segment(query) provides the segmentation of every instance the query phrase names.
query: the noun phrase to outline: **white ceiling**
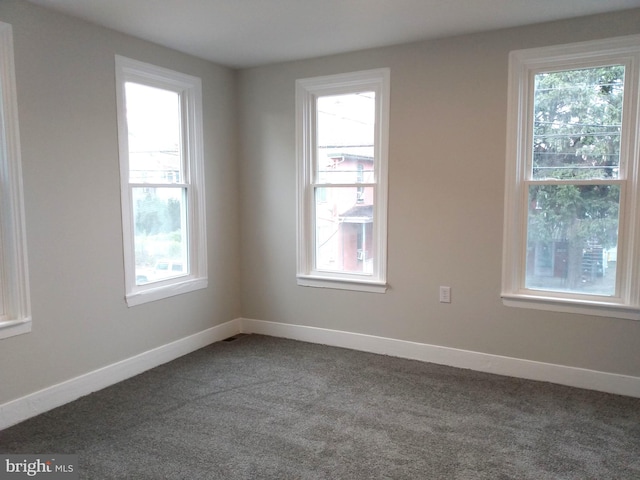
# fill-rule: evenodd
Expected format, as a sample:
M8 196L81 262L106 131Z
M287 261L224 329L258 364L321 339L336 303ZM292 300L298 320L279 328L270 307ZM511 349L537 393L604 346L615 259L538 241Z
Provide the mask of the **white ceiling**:
M95 23L231 67L246 67L283 61L306 58L427 39L522 25L605 12L640 7L640 0L29 0L34 3L91 21Z

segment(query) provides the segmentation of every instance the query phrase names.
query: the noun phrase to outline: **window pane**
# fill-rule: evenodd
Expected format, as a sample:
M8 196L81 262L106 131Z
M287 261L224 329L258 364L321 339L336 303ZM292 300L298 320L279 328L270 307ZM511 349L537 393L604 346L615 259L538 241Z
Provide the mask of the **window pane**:
M135 83L127 82L125 86L126 110L128 133L130 183L182 183L182 179L180 98L178 93Z
M373 270L373 256L375 249L373 238L373 187L355 187L346 187L316 188L315 194L316 200L315 204L316 248L315 257L317 270L338 272L371 274Z
M533 179L562 178L598 179L617 178L620 161L620 141L623 103L625 67L620 65L535 74L533 152Z
M182 188L132 188L134 222L135 264L137 285L188 274L187 252L186 207L186 190Z
M317 183L339 183L374 182L373 160L374 156L375 108L375 91L341 95L318 97L317 102Z
M611 296L616 292L616 268L620 189L617 185L535 185L529 187L529 204L527 237L526 288L534 289Z

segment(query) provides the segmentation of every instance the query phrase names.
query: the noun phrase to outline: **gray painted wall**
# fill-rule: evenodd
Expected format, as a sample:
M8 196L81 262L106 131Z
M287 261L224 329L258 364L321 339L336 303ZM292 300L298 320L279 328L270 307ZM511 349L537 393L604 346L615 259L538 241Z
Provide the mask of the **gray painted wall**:
M630 375L640 376L640 322L508 308L500 304L500 286L506 117L507 55L509 50L640 32L640 9L622 13L269 66L237 72L28 4L22 0L1 0L0 20L13 25L15 48L33 314L33 332L0 341L0 404L242 316L257 319L350 331ZM294 83L297 78L390 66L392 82L390 146L389 274L390 290L384 295L298 287L295 281L295 204ZM124 294L114 73L115 53L198 76L203 79L209 270L209 289L127 309ZM438 303L438 285L452 285L453 304Z
M640 322L503 307L500 297L507 98L508 52L515 49L564 43L640 32L640 9L621 13L439 40L243 70L239 79L239 148L241 167L242 308L244 317L348 331L636 376L640 375ZM391 68L389 182L388 275L390 289L385 295L296 287L295 165L294 86L295 79L379 67ZM438 285L451 285L453 303L441 304L438 300Z
M13 25L23 168L33 323L32 333L0 340L0 404L236 318L240 315L238 249L237 172L235 146L235 75L234 71L19 1L1 0L0 20ZM201 77L203 85L209 274L209 288L204 290L130 308L125 305L114 67L115 53Z

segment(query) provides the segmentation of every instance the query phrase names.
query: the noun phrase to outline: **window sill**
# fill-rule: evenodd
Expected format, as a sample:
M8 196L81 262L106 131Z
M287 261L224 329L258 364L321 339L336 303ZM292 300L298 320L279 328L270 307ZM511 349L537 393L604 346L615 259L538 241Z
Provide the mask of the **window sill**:
M32 322L31 317L21 319L17 320L10 320L0 321L0 339L7 338L31 332L31 328Z
M169 284L159 285L153 285L145 286L144 289L133 292L126 295L126 300L128 307L134 306L190 292L201 289L207 288L209 279L200 277L200 278L193 278L186 280Z
M634 320L640 320L640 307L630 306L599 301L588 301L564 299L550 297L516 294L502 294L502 299L505 306L533 309L557 312L609 317Z
M388 285L384 282L359 280L355 279L347 279L332 277L325 277L298 275L297 278L297 282L298 286L325 288L356 291L371 293L385 293L388 287Z

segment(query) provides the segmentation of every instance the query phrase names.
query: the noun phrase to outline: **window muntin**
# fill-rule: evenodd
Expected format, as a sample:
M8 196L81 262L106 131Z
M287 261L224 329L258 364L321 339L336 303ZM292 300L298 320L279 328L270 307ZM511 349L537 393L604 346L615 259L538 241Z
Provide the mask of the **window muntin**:
M22 187L22 177L17 102L13 48L12 26L0 21L0 339L31 332L31 318L26 239Z
M379 70L301 80L297 81L297 102L299 166L298 279L299 285L324 286L371 291L384 291L386 286L386 170L388 115L388 70Z
M637 125L640 52L638 36L611 40L513 52L510 57L510 76L503 276L503 297L508 305L633 318L640 318L640 299L638 295L637 229L639 212L637 191L638 153Z
M317 96L316 101L317 127L316 132L316 159L317 179L318 183L371 183L375 181L374 168L375 123L376 119L376 103L374 91L363 91L339 95ZM358 165L364 165L357 160L367 163L366 175L358 176Z
M206 287L206 242L204 222L204 184L203 173L201 92L200 79L121 57L117 57L120 141L126 296L130 306Z

